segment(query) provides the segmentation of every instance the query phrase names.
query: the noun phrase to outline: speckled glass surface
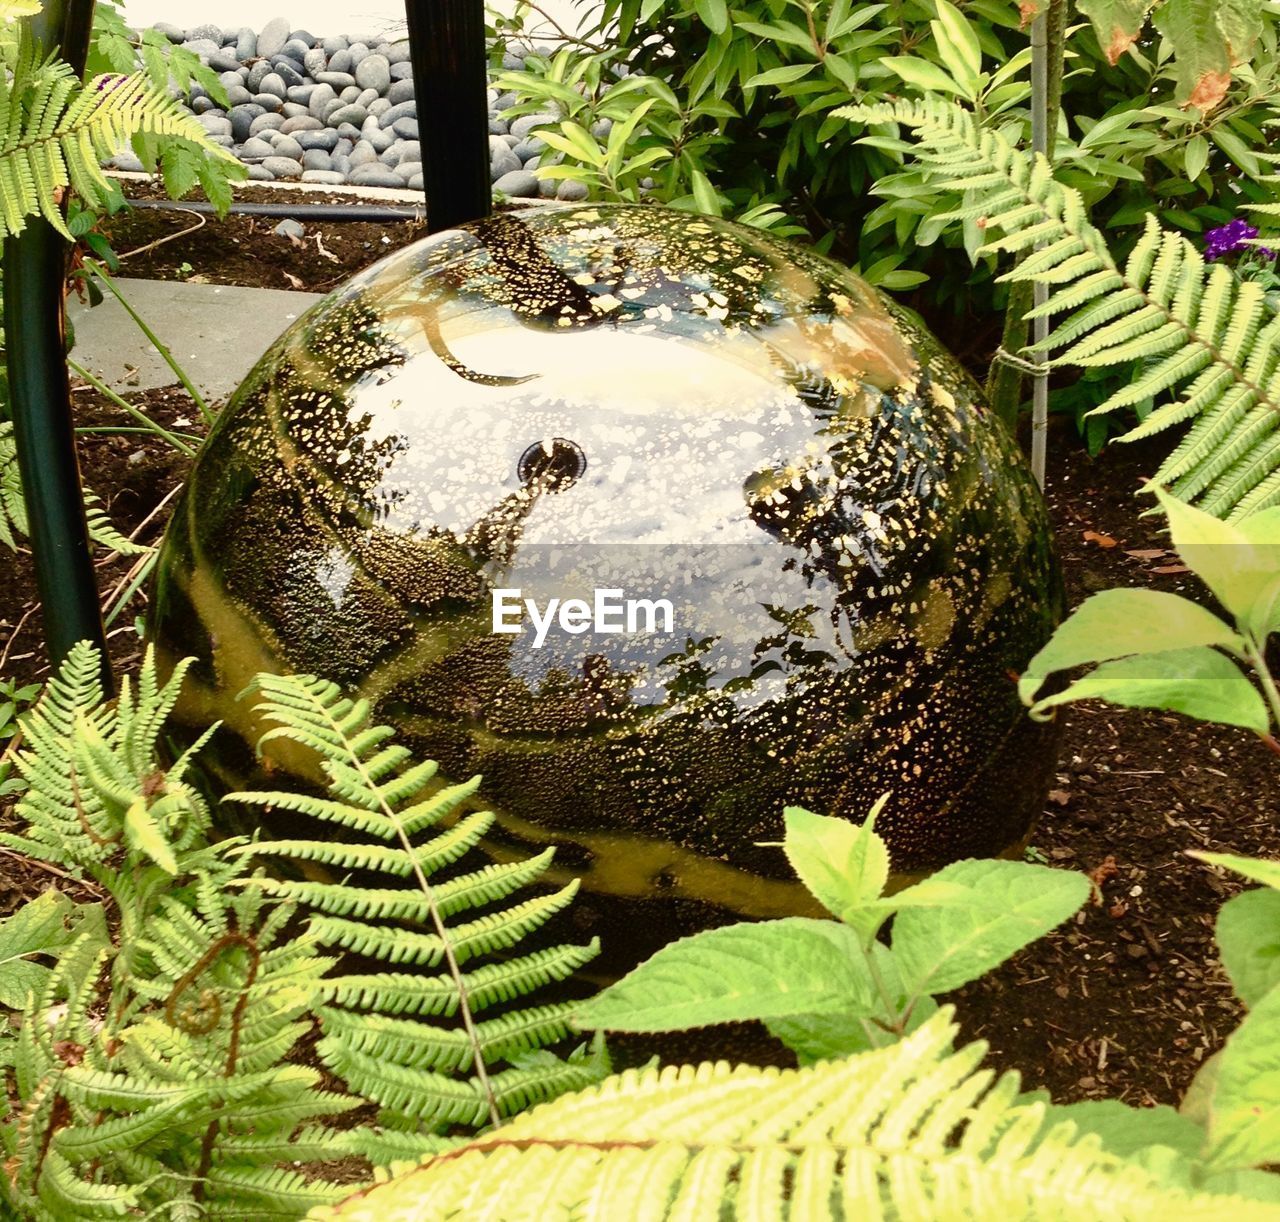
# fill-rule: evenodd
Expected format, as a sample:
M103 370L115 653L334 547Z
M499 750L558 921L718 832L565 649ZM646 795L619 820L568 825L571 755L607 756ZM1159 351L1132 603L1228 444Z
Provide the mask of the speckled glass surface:
M320 672L363 694L451 779L484 773L483 803L498 812L494 852L558 843L557 869L584 877L583 922L620 902L657 940L731 913L763 916L806 909L778 848L785 803L861 819L880 793L893 792L880 823L900 872L926 869L963 855L999 853L1020 841L1040 807L1053 760L1053 732L1026 719L1011 679L1051 632L1061 597L1041 499L1018 451L977 398L977 387L913 320L834 263L733 224L651 207L574 207L503 216L435 236L376 265L310 311L263 357L208 438L168 534L156 586L152 630L165 655L198 657L180 713L193 726L219 716L227 725L218 759L231 780L244 781L256 727L240 692L259 668ZM550 632L546 640L492 632L491 591L501 586L539 597L586 597L601 586L674 601L673 633Z

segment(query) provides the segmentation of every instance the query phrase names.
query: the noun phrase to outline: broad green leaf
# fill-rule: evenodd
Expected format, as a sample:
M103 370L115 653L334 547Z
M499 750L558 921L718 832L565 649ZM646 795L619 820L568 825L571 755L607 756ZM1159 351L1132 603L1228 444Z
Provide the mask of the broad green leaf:
M1239 53L1229 42L1227 31L1219 17L1228 16L1228 24L1238 26L1239 8L1229 0L1165 0L1155 11L1154 24L1173 48L1173 64L1177 81L1177 101L1184 106L1193 106L1205 112L1215 109L1224 99L1231 82L1232 68L1240 62Z
M1091 22L1100 45L1111 64L1116 64L1123 53L1137 40L1148 13L1157 0L1078 0L1077 7Z
M875 1007L858 936L838 922L800 918L787 918L768 922L738 924L706 931L669 944L614 984L578 1008L573 1019L580 1028L636 1032L676 1031L729 1022L776 1019L807 1014L867 1014Z
M754 75L745 82L746 88L791 83L808 75L819 66L815 63L808 63L779 66Z
M842 818L818 815L798 807L786 807L784 851L793 869L812 894L833 914L845 921L862 905L879 899L889 875L890 861L886 844L874 830L874 821L888 800L885 794L875 805L861 825Z
M1087 899L1090 885L1084 875L1027 863L995 860L966 860L943 868L933 876L937 881L964 886L970 890L970 902L939 907L906 908L894 919L893 947L905 989L912 995L945 993L983 975L1070 917Z
M1060 693L1039 700L1031 708L1032 717L1042 717L1050 708L1083 699L1100 699L1126 707L1151 708L1179 712L1202 721L1242 727L1262 735L1269 731L1268 711L1261 695L1232 660L1210 648L1200 647L1129 657L1104 663Z
M977 36L970 24L957 8L946 0L935 0L938 18L930 24L944 61L957 80L965 86L966 95L972 98L981 66L981 52Z
M51 889L28 902L0 923L0 1005L15 1010L25 1006L29 994L39 992L48 980L49 968L32 960L31 956L53 956L70 942L75 934L71 925L77 907L61 892Z
M693 197L698 210L706 214L719 217L722 213L720 201L706 174L700 170L694 170L690 176Z
M1059 626L1048 643L1033 657L1019 680L1019 695L1029 705L1049 674L1084 664L1106 661L1135 654L1155 653L1200 646L1243 647L1243 642L1228 624L1197 604L1175 594L1147 589L1112 589L1091 596Z
M1199 1125L1169 1106L1133 1107L1115 1099L1082 1101L1068 1105L1051 1106L1047 1111L1045 1133L1058 1121L1071 1120L1080 1132L1098 1135L1105 1149L1119 1157L1128 1159L1149 1146L1165 1146L1190 1159L1195 1158L1203 1144L1204 1133Z
M1188 850L1188 855L1212 865L1231 870L1245 877L1280 891L1280 861L1253 858L1229 854L1207 852L1200 850Z
M965 92L964 88L941 68L930 62L916 57L900 56L885 57L880 62L909 84L927 92L936 91L964 96Z
M1209 151L1208 141L1201 135L1197 134L1189 139L1184 146L1184 166L1187 179L1193 181L1203 173L1208 163Z
M1262 998L1227 1041L1218 1061L1216 1079L1208 1104L1208 1139L1205 1161L1212 1171L1257 1167L1280 1162L1280 990L1273 989Z
M726 0L694 0L694 8L702 22L717 35L725 33L729 25L729 18Z
M1280 539L1276 538L1276 518L1271 514L1259 515L1260 521L1251 528L1225 522L1174 497L1157 488L1156 494L1168 517L1173 542L1182 560L1201 578L1231 615L1240 623L1251 628L1257 628L1280 598Z
M1238 997L1248 1007L1256 1006L1280 980L1280 891L1263 888L1247 891L1230 899L1219 910L1216 925L1216 935L1221 959Z

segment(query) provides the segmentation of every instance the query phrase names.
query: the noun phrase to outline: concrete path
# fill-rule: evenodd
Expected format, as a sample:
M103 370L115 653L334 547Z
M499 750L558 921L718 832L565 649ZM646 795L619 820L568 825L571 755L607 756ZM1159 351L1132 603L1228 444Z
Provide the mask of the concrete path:
M117 279L120 291L173 355L202 393L212 401L225 401L273 340L322 295L284 290L135 279ZM67 309L76 335L72 358L118 391L143 390L177 384L176 376L119 303L108 294L103 304L92 308L72 298Z

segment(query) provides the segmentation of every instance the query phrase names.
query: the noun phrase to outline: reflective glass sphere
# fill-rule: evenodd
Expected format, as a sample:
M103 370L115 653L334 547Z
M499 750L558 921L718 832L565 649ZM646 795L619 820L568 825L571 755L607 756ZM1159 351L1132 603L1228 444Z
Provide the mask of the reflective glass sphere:
M641 950L712 921L809 910L778 847L788 803L860 821L881 794L891 794L878 823L903 874L1017 846L1041 808L1054 758L1053 731L1026 718L1013 678L1053 630L1061 593L1042 500L1018 449L980 400L977 387L911 315L829 260L735 224L656 207L580 206L506 214L436 235L381 262L308 311L268 352L224 411L204 447L164 543L150 630L166 658L197 657L178 715L193 726L225 721L215 761L233 784L250 782L258 730L242 690L259 669L318 673L350 687L452 781L483 773L480 800L496 813L494 856L557 845L556 870L583 878L578 920L626 925ZM277 753L272 784L300 762Z

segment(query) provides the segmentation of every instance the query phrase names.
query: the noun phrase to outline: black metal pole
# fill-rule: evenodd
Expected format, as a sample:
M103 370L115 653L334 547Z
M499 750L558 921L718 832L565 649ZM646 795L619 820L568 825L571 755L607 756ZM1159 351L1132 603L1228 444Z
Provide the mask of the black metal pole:
M492 211L488 148L487 61L483 0L405 0L424 175L428 230L433 233L467 221L483 219Z
M20 234L5 239L3 254L5 343L15 440L27 509L36 580L42 604L46 651L56 667L78 641L89 640L101 650L104 683L111 684L97 587L85 521L74 435L66 359L63 290L67 267L67 243L43 217L31 217ZM31 33L46 53L54 49L82 76L89 46L94 0L47 0L42 11L29 19Z

